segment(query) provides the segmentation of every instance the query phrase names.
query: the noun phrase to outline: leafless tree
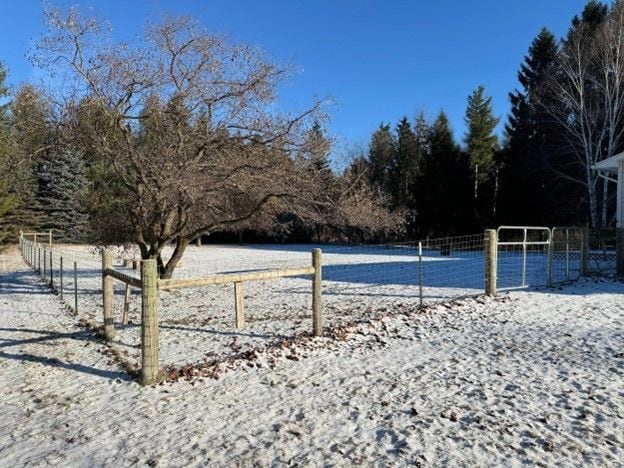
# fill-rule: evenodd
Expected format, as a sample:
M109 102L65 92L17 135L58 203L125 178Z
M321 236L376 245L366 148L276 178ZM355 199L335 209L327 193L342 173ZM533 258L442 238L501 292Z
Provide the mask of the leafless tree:
M543 103L548 112L565 130L561 136L582 168L583 180L576 180L586 187L589 201L591 222L594 227L607 225L607 182L605 178L602 200L599 200L599 173L592 167L598 162L613 155L621 148L624 128L624 4L616 1L604 23L595 31L588 31L586 26L581 25L563 42L558 55L557 69L549 83Z
M101 117L81 127L79 134L92 152L110 163L121 181L130 201L127 209L134 236L144 259L157 258L162 278L170 277L189 243L196 237L241 225L275 210L276 203L298 209L313 202L313 186L289 154L301 144L301 136L310 119L320 117L322 102L316 102L298 115L288 115L275 110L277 85L289 76L291 68L277 66L255 47L231 44L222 37L208 33L190 18L170 18L160 24L148 25L143 38L129 44L114 44L108 38L100 21L82 18L75 8L65 13L53 8L46 11L48 31L38 43L33 58L40 65L63 73L70 69L75 81L64 81L64 90L72 93L72 102L82 110L75 115L96 114ZM175 246L172 256L165 263L162 250L172 242Z

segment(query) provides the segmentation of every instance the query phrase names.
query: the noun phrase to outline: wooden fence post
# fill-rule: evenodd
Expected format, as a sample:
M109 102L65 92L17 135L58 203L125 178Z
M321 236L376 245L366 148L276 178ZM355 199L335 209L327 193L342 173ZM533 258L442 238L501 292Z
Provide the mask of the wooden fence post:
M312 303L313 315L313 336L322 336L323 332L322 296L322 254L320 249L313 249L312 254L312 266L314 267L313 286L313 299Z
M243 296L243 282L234 282L235 300L235 323L236 329L243 329L245 325L244 313Z
M103 301L104 334L105 335L105 339L109 341L113 339L115 335L113 313L113 279L105 273L106 269L112 268L112 252L106 248L102 253L102 279Z
M497 283L497 230L489 229L485 231L485 294L491 296L496 295Z
M49 256L50 272L50 287L53 288L54 288L53 277L53 255L52 248L50 248Z
M589 271L589 229L586 227L582 228L581 251L581 276L587 276Z
M144 260L141 264L142 298L141 333L142 366L141 371L141 383L144 385L149 385L160 382L162 375L159 365L159 330L158 307L158 281L156 260Z
M616 228L616 272L617 276L623 276L624 274L624 228Z

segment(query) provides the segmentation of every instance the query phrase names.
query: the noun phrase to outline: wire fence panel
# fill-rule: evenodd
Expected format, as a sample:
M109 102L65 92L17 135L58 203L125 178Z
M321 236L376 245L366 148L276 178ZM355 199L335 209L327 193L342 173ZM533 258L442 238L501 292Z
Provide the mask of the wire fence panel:
M582 273L583 235L583 229L578 227L554 227L552 231L552 283L555 284L577 280L581 277Z
M497 231L498 242L497 265L497 288L502 290L549 285L549 255L551 232L549 228L545 227L515 226L500 226Z
M614 275L616 272L616 229L601 229L599 230L590 230L589 235L588 273L592 274L607 275Z
M484 283L484 234L438 238L404 243L351 246L322 246L323 254L323 295L325 303L333 307L343 306L347 303L353 306L387 306L396 303L419 305L424 302L445 300L483 293Z

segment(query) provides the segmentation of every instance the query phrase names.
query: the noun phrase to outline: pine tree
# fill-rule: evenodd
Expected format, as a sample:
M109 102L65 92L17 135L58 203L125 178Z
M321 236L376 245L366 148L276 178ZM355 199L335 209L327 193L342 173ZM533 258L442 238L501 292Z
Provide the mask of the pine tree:
M87 236L87 216L81 202L87 186L84 164L80 155L75 151L68 148L62 148L50 158L49 156L41 166L39 199L48 218L43 228L53 230L58 239L67 242L78 242L85 241Z
M9 132L8 106L4 101L8 96L8 89L5 83L7 73L2 63L0 61L0 245L5 242L10 234L7 224L6 214L14 208L17 202L17 198L10 190L10 181L11 173L8 166L10 133Z
M465 121L468 127L468 131L465 140L467 154L473 176L474 186L473 190L474 208L477 220L482 224L486 214L492 213L494 200L488 200L488 195L493 196L494 189L496 184L497 169L496 164L496 154L498 150L498 140L494 132L499 120L493 115L491 97L486 97L484 87L480 86L468 97ZM492 193L488 194L488 188Z
M318 121L314 121L312 126L306 136L306 157L314 170L325 177L331 177L331 171L329 160L329 155L331 147L331 141L326 135Z
M471 167L475 172L477 181L481 183L486 181L491 178L495 164L495 160L494 156L498 146L498 140L494 131L500 119L494 117L492 109L492 97L485 97L485 90L483 86L479 86L468 98L465 121L468 127L468 132L465 139L467 150L467 154L469 158Z
M444 112L440 112L433 124L430 131L429 150L425 155L422 162L419 180L415 189L419 207L418 222L421 235L430 234L449 234L471 232L473 225L467 205L470 194L470 170L456 143L447 117Z
M336 179L331 169L329 161L329 157L331 146L331 141L326 135L322 127L318 121L314 121L311 127L307 132L305 136L305 143L300 158L314 186L317 199L323 201L325 205L318 208L317 220L312 226L316 241L322 241L324 232L331 231L335 220L332 212L331 205L335 197Z
M10 186L10 190L19 200L15 208L7 214L7 223L14 236L19 230L40 230L45 222L45 216L38 199L39 182L38 178L41 164L46 154L50 149L52 144L52 133L48 120L48 109L40 92L35 88L29 85L22 85L18 91L10 106L10 155L7 164L12 175Z
M554 174L551 167L553 153L556 149L556 130L543 106L546 98L545 84L553 70L556 61L557 47L554 35L544 27L533 41L518 73L518 80L523 89L510 93L511 111L508 122L505 127L508 141L505 149L506 153L501 185L502 221L511 223L532 224L541 224L554 221L558 211L551 202L557 198L553 192L555 185Z
M403 209L413 208L413 186L417 173L419 154L418 142L410 124L407 118L403 117L399 122L396 128L396 148L390 176L392 192L395 206Z
M391 194L391 172L396 150L396 142L390 129L390 125L381 123L377 130L373 133L369 147L369 153L368 157L369 163L369 175L371 187L379 193Z
M417 141L418 149L418 158L419 164L422 160L422 159L430 150L431 129L427 122L427 121L423 112L420 112L416 119L414 129L414 133Z
M67 151L71 151L81 156L86 179L86 187L80 198L84 210L87 214L87 237L89 242L104 243L122 243L132 239L131 221L128 216L129 197L123 182L118 176L111 161L103 159L93 148L93 134L104 135L112 142L124 137L118 126L113 122L99 101L92 97L86 97L75 106L67 116L67 126L72 129L70 141L63 145ZM145 141L145 126L161 124L141 117L135 143L142 145L146 151L152 150ZM155 101L160 107L160 101Z

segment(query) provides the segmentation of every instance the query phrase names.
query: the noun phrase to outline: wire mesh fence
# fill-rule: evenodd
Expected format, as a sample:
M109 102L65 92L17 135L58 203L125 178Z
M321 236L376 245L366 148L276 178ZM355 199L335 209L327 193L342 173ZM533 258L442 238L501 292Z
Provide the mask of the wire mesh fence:
M584 239L583 229L576 227L556 227L552 229L552 245L551 278L552 284L564 283L576 280L582 276L583 239Z
M589 231L588 248L589 248L587 269L589 274L608 275L616 274L616 229L600 229Z
M389 310L483 294L486 277L486 234L481 233L472 235L432 238L412 242L370 245L219 245L189 246L173 278L199 278L217 274L234 274L286 268L301 268L310 266L312 248L321 248L323 252L323 276L322 293L325 324L330 327L354 320L360 320ZM161 290L159 294L159 319L162 364L176 366L225 356L263 346L271 342L309 332L311 321L311 275L300 276L241 283L239 292L244 303L245 329L236 329L234 308L235 300L234 284L221 284L181 290ZM505 289L550 285L573 280L580 276L583 268L584 232L578 228L559 228L503 227L498 230L496 256L498 289ZM24 239L21 246L24 258L58 293L65 303L80 314L102 322L102 265L101 250L89 246L69 245L45 245ZM114 341L132 361L140 362L141 291L114 280L113 316L117 333ZM605 272L615 264L615 248L604 233L589 240L588 267ZM117 251L113 269L139 278L139 272L123 265L124 255ZM163 253L165 262L173 250L167 247Z
M60 299L77 314L88 316L96 318L101 301L101 280L102 276L100 255L98 249L86 246L63 245L38 243L25 239L22 243L22 253L25 260L46 283L58 294Z
M497 229L497 243L498 247L497 260L497 288L502 290L509 289L523 288L531 286L542 286L548 284L548 259L550 244L550 229L545 227L503 226Z

